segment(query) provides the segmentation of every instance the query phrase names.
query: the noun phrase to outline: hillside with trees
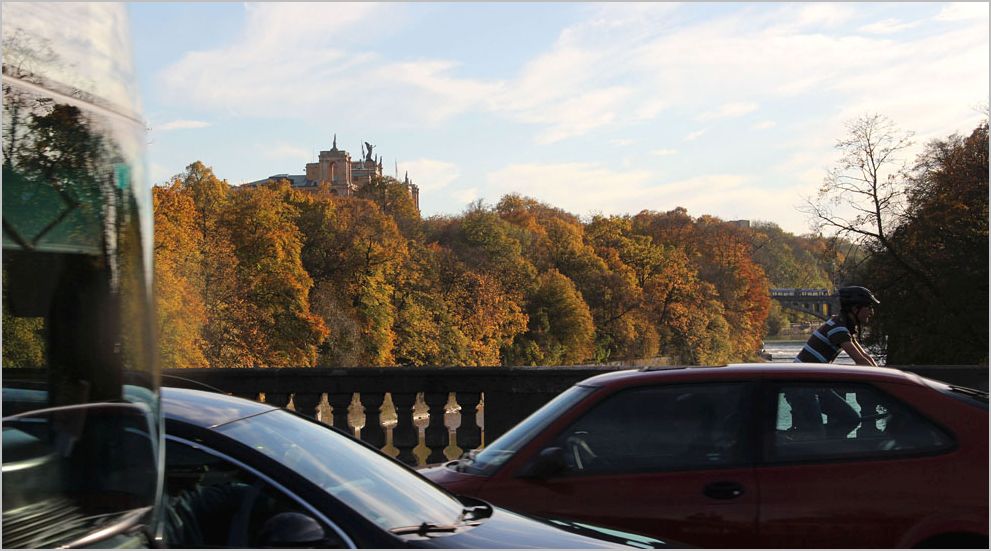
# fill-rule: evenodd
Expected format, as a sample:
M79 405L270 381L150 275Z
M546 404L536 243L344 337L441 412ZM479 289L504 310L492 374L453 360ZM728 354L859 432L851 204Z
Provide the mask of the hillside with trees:
M166 185L154 188L157 311L163 364L177 367L444 365L572 365L664 357L677 363L702 364L756 359L770 307L767 276L758 255L763 234L707 216L692 218L684 209L619 216L594 216L587 220L524 196L506 195L494 207L475 202L459 215L422 219L400 181L380 177L353 198L295 190L285 181L256 188L233 188L198 161Z

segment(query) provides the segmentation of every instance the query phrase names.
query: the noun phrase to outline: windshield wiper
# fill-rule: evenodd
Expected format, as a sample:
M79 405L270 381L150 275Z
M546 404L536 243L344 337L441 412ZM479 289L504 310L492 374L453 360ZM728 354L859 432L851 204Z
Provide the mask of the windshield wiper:
M441 525L424 522L417 526L411 526L392 528L390 532L397 535L404 535L415 534L423 536L435 533L453 533L457 531L460 526L455 524L445 525Z

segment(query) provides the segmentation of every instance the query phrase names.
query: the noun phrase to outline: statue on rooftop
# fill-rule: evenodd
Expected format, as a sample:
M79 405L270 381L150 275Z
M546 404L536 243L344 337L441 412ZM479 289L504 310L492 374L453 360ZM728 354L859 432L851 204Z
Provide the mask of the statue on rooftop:
M367 151L365 155L365 160L368 161L373 161L372 154L373 148L376 147L368 142L364 142L365 146L367 149Z

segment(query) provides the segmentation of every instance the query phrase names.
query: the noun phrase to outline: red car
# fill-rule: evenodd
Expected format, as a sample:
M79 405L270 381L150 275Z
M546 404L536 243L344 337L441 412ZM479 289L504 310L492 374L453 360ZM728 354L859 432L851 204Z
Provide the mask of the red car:
M807 364L756 364L706 368L677 368L619 372L593 377L571 387L487 447L422 473L455 493L478 497L504 507L540 516L567 518L639 533L656 535L703 547L988 547L988 393L937 382L894 369Z

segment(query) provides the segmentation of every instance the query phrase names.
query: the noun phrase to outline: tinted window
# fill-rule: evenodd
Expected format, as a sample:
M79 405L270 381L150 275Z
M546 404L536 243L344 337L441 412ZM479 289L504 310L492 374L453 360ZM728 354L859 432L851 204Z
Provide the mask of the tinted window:
M574 405L593 392L595 388L576 385L564 391L486 447L462 461L458 468L464 472L475 474L488 475L493 473L536 435Z
M774 394L775 406L774 432L769 453L770 460L825 460L866 457L908 453L932 452L949 448L952 444L949 435L906 405L867 385L795 385L781 385Z
M187 548L220 547L243 548L308 546L306 547L345 547L342 541L334 536L334 532L320 524L304 506L249 472L200 448L170 440L166 444L166 492L167 498L165 540L170 547ZM277 525L284 522L296 522L295 541L285 541Z
M622 391L598 404L559 436L556 445L564 449L568 470L573 473L591 474L722 467L748 462L748 456L744 429L747 417L744 398L749 388L741 383L726 384L684 385L661 386Z

